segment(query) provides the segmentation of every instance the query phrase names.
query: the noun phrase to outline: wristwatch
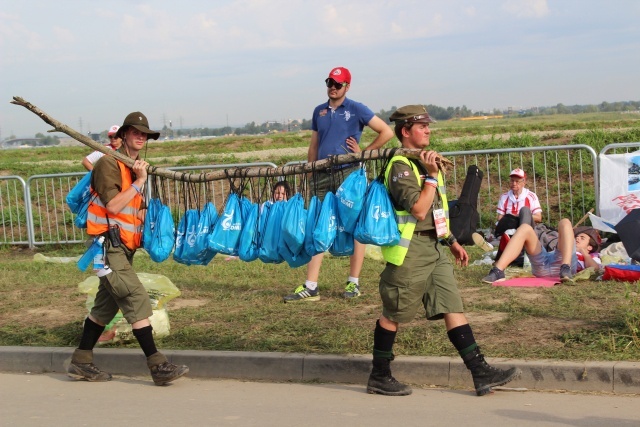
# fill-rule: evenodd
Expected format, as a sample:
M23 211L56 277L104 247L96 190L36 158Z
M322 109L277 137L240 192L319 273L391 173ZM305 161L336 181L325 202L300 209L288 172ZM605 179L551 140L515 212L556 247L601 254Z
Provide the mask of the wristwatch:
M451 247L455 242L456 244L457 240L453 234L451 234L446 238L444 238L440 239L440 243L446 246Z

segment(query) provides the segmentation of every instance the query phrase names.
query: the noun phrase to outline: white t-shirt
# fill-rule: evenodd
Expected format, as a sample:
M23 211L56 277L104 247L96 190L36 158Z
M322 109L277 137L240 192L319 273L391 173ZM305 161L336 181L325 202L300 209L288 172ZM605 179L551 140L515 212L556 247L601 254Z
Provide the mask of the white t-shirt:
M84 157L92 164L93 164L103 156L105 154L99 151L95 151ZM112 149L111 145L108 145L106 146Z
M514 194L512 190L502 194L497 205L497 213L500 215L504 215L509 214L514 216L518 216L521 209L525 206L529 207L533 215L539 212L542 212L541 206L538 198L536 194L526 188L525 187L517 198Z

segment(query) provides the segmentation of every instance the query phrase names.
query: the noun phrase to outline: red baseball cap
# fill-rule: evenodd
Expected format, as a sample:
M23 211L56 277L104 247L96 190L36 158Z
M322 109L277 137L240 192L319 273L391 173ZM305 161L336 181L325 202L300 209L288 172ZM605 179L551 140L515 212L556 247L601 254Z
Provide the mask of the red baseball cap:
M523 169L517 168L513 170L512 170L510 174L510 177L517 177L523 179L527 178L526 177L526 174Z
M345 83L350 84L351 82L351 75L348 69L343 67L337 67L333 69L332 69L330 73L328 78L332 79L339 83Z

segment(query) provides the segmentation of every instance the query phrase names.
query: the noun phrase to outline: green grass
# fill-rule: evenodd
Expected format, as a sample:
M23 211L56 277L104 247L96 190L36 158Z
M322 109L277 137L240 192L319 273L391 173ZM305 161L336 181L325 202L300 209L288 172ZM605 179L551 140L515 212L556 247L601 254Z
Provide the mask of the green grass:
M320 285L322 300L285 305L281 298L305 280L305 268L291 269L285 264L264 264L260 262L224 261L224 256L217 256L209 266L185 266L169 260L156 265L142 252L136 255L135 266L137 271L166 275L180 290L182 295L168 304L172 333L158 343L161 348L172 349L261 351L344 354L368 354L372 347L372 332L381 309L377 290L378 276L384 267L384 262L367 258L361 277L363 296L349 302L341 297L348 270L348 259L326 256L321 273ZM640 307L638 300L638 284L586 281L549 288L515 288L493 287L479 282L489 267L455 268L468 316L477 340L490 356L522 358L546 358L564 360L637 360L640 356L640 342L637 335ZM86 312L86 296L78 291L77 284L90 275L77 270L75 264L41 263L33 262L33 251L4 247L0 252L0 345L76 346ZM394 349L397 354L454 356L455 351L449 342L442 321L426 322L423 311L410 323L402 326ZM48 256L80 255L82 247L49 247L39 250ZM135 343L118 343L109 347L137 347ZM473 260L481 256L475 248L468 248Z

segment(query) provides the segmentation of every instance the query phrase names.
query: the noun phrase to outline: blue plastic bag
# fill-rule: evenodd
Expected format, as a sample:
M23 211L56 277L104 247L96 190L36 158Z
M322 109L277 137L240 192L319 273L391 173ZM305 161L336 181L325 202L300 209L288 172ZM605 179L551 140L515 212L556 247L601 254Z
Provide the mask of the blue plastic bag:
M228 198L223 212L216 224L213 231L209 236L208 241L208 247L212 250L219 253L230 255L238 255L237 251L242 229L242 210L238 195L232 192Z
M281 233L281 238L279 244L279 253L281 257L285 260L290 267L295 268L305 265L310 262L312 257L305 251L303 246L297 254L292 253L286 243L284 242Z
M304 201L300 193L298 193L286 202L282 219L282 236L283 244L286 244L290 252L297 255L304 247L305 239L305 232L307 217L307 212L304 208Z
M337 210L339 219L347 233L353 233L357 222L358 217L362 209L364 198L367 188L367 180L364 167L356 171L351 173L342 183L335 193Z
M158 262L164 262L170 255L176 241L176 233L174 221L169 207L163 204L159 200L156 209L155 222L151 239L148 248L144 246L153 261Z
M86 207L91 197L90 185L92 172L90 171L80 179L74 187L70 191L66 197L66 202L73 214L78 214L83 206Z
M354 239L353 234L347 232L345 227L341 224L340 220L338 220L338 224L336 232L336 236L330 248L329 247L329 252L334 256L349 256L353 254L354 250Z
M203 262L198 258L199 250L196 246L196 231L201 213L196 209L189 209L183 215L178 226L176 240L176 248L173 256L175 261L187 265L200 264Z
M259 254L259 259L265 263L280 263L284 261L278 250L279 242L281 231L282 218L286 202L282 201L278 201L270 205L265 204L261 220L264 218L261 230Z
M364 244L371 244L379 246L392 246L397 244L400 240L400 234L398 228L394 209L385 185L379 180L375 180L370 183L365 196L364 206L357 223L354 234L355 239Z
M323 201L313 234L315 249L319 252L325 252L330 248L336 236L337 229L336 206L336 199L334 194L330 192L327 192Z
M158 198L153 198L148 201L143 228L142 247L149 253L153 239L153 232L156 226L157 218L159 207L162 203Z
M319 216L321 208L321 204L317 196L313 196L310 201L307 211L307 217L305 229L305 235L304 250L308 255L313 256L317 254L322 253L322 251L317 251L315 247L314 236L314 230L316 226L317 220Z
M212 260L216 253L208 247L208 239L209 235L213 230L218 219L218 214L214 204L210 202L207 202L200 213L198 224L196 230L196 238L195 247L198 251L196 257L201 261L201 265L207 265Z
M77 214L75 219L74 220L74 225L79 228L87 228L88 204L83 206Z
M258 227L259 223L259 205L256 203L252 203L247 200L248 204L246 208L243 208L243 224L238 249L238 255L241 260L246 262L250 262L258 258L259 252L259 245L258 241L259 237L259 231Z

